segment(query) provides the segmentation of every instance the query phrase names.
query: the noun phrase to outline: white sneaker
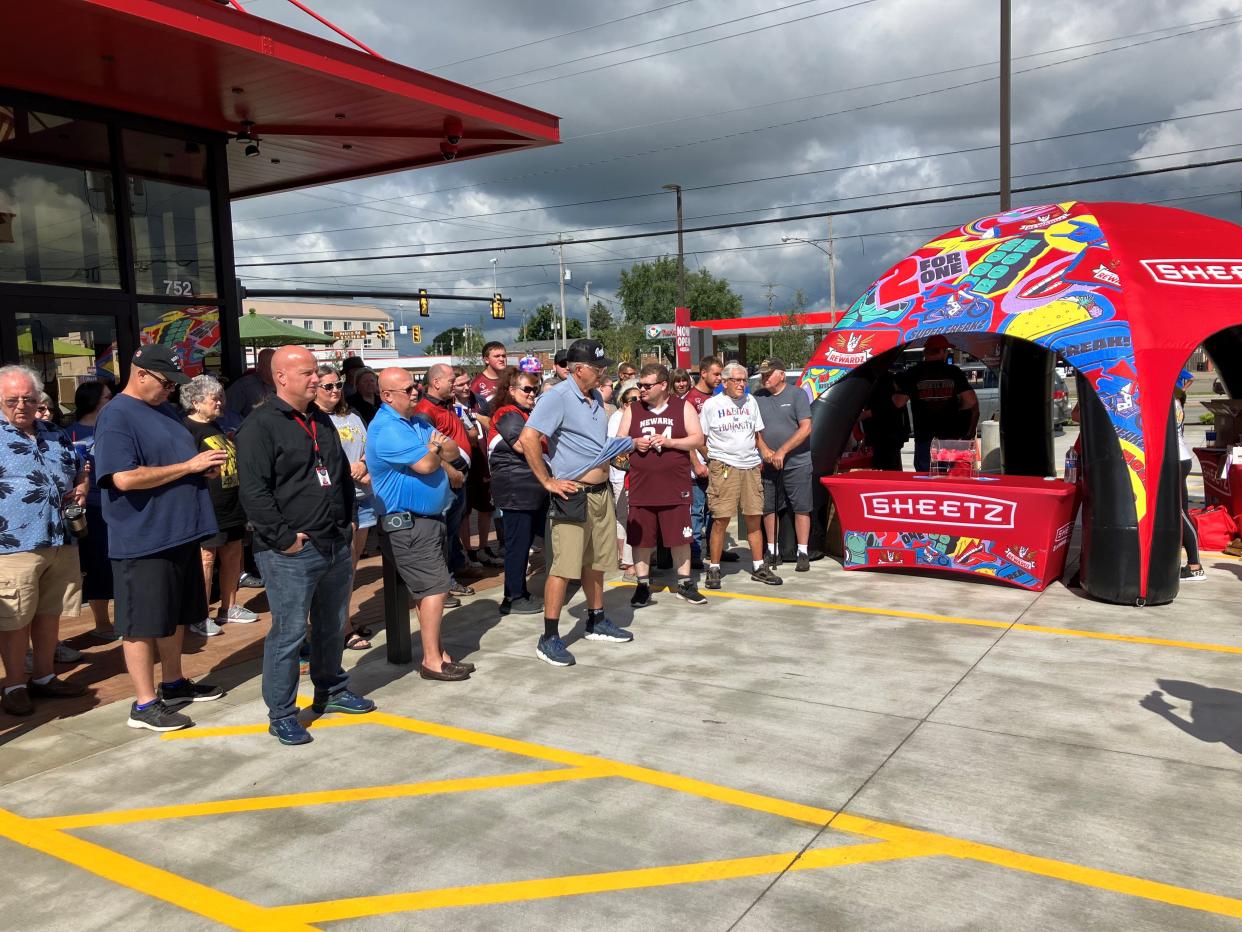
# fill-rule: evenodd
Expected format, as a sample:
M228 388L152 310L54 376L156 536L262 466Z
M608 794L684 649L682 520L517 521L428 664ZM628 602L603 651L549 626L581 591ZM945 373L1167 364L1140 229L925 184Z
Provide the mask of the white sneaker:
M240 605L234 604L223 617L224 621L229 623L246 624L253 623L257 621L259 617L256 613Z
M202 637L211 637L220 635L223 629L212 618L208 618L201 622L192 624L190 627L192 632Z

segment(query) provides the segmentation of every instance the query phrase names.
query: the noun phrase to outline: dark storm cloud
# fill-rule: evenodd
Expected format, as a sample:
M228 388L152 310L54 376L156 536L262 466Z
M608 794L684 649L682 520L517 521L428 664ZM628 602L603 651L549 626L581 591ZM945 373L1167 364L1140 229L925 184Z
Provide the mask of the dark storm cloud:
M993 189L998 155L997 142L997 4L989 0L882 0L828 14L848 0L779 3L781 10L752 3L697 0L509 52L498 51L668 3L574 4L475 2L436 6L433 17L395 0L319 1L315 8L390 58L560 115L564 145L246 202L236 208L239 255L324 256L481 246L495 251L430 259L245 270L251 278L491 293L493 256L497 282L518 308L558 300L555 250L502 251L503 244L554 238L560 232L595 229L602 234L672 228L674 201L661 184L684 185L687 226L753 219ZM1217 3L1146 0L1121 5L1056 1L1014 5L1013 133L1015 142L1138 122L1171 122L1014 146L1013 173L1015 186L1237 156L1242 145L1235 114L1180 120L1170 118L1238 107L1240 25L1211 22L1240 12ZM827 306L826 257L812 246L780 243L782 234L824 240L826 220L686 235L687 265L727 277L745 298L747 312L766 310L769 289L778 309L800 288L819 309ZM987 198L836 218L837 303L846 304L885 268L939 231L994 210L996 202ZM1242 171L1233 166L1015 196L1015 204L1084 199L1162 200L1237 220ZM565 247L573 278L566 303L581 315L581 284L612 298L620 272L635 257L676 252L674 237ZM276 0L255 0L253 11L317 33L324 30ZM729 182L809 172L795 177L733 186ZM627 195L644 197L578 206L555 206ZM642 61L546 80L640 57ZM827 173L825 168L886 162ZM699 44L756 28L750 35ZM571 62L633 44L635 48ZM443 325L459 322L446 307Z

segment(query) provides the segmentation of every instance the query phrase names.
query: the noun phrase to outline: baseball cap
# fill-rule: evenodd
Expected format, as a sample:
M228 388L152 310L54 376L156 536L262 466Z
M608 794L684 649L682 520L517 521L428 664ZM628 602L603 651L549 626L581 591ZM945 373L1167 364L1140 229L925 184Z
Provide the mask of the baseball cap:
M581 339L573 342L568 349L566 359L568 363L583 363L604 368L610 368L614 365L614 361L606 357L603 346L597 341L585 339Z
M556 366L565 367L567 364L567 359L568 351L563 349L556 352L554 359L554 363Z
M948 349L951 345L945 336L941 335L933 335L924 343L924 349Z
M773 356L765 359L760 363L759 372L765 375L778 370L787 371L787 367L784 361L778 357Z
M157 343L142 346L137 349L132 358L132 365L139 368L166 376L169 381L178 384L187 384L191 379L182 372L179 362L174 352L167 346Z

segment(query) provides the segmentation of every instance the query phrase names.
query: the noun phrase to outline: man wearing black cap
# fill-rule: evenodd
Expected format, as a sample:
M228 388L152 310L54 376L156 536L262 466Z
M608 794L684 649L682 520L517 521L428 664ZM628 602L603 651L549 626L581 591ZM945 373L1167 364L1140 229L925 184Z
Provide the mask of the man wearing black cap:
M548 379L548 387L565 381L569 379L568 363L568 350L562 349L555 354L554 359L554 375Z
M188 727L193 722L175 709L192 702L220 699L222 689L189 680L181 672L181 648L185 627L206 618L207 602L198 543L218 531L205 476L223 465L229 454L221 449L198 452L196 442L167 400L174 386L189 382L171 349L156 343L135 351L127 384L100 413L96 426L94 456L104 518L107 524L115 593L115 630L123 639L123 655L136 694L127 725L162 732ZM156 688L154 665L158 653L163 681Z
M586 639L619 642L632 641L632 635L606 619L603 607L603 575L616 561L614 505L608 479L608 463L616 456L636 448L645 452L653 439L607 438L608 415L596 387L611 363L598 341L576 340L567 351L568 378L544 392L519 437L520 448L536 478L551 495L550 513L552 558L544 591L545 632L537 644L537 657L554 666L569 666L576 662L559 637L559 620L569 579L581 580L588 607ZM545 463L542 444L546 437L549 461Z
M950 343L944 336L934 335L927 340L923 348L924 359L898 375L896 381L897 390L892 399L897 408L903 408L909 403L913 412L915 441L914 472L927 472L930 468L930 448L933 439L965 439L974 437L979 413L977 397L961 369L947 362L947 353Z

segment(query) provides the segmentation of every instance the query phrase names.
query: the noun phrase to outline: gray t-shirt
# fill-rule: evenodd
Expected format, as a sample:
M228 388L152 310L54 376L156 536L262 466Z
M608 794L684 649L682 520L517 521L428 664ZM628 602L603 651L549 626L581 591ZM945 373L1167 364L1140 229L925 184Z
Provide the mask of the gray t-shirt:
M763 439L768 448L775 450L781 446L798 430L800 421L811 417L809 398L804 391L796 387L787 386L778 394L774 395L765 387L754 392L754 397L758 403L764 424ZM788 454L785 460L787 464L800 465L810 461L810 444L808 438Z

